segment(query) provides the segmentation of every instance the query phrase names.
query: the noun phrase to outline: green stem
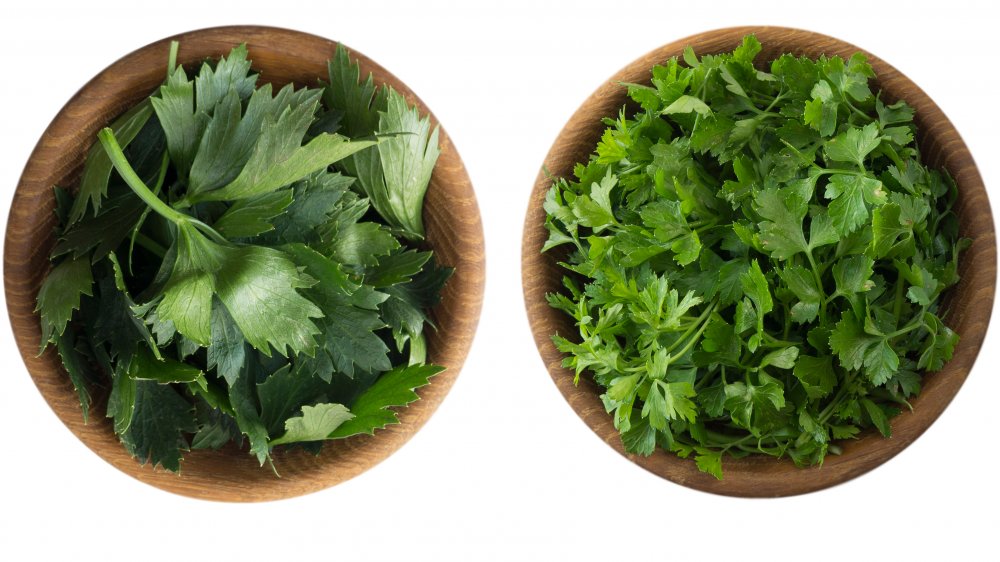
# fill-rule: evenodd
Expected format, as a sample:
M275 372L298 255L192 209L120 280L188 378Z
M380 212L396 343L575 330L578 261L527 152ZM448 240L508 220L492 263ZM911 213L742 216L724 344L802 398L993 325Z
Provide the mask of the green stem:
M846 103L851 109L854 113L863 118L869 122L872 122L873 120L870 116L858 108L848 99L844 94L843 99Z
M216 243L227 244L228 240L208 225L193 217L177 211L161 199L147 187L129 163L110 128L105 128L98 135L100 141L114 166L129 187L154 211L179 226L186 223L194 226L205 235L213 239Z
M785 93L786 92L782 91L776 96L770 104L766 107L764 111L766 112L770 112L770 111L783 97Z
M768 339L773 344L776 346L784 347L801 345L801 342L790 341L776 338L770 334L765 332L764 337Z
M817 289L821 296L821 304L819 312L821 324L826 324L826 309L827 299L818 267L812 253L811 248L805 252L815 280Z
M761 110L752 105L751 106L751 110L756 113L758 118L765 119L775 117L781 117L781 115L770 112L766 110Z
M736 441L729 443L722 448L722 452L727 452L730 448L734 447L740 448L747 441L753 438L753 434L750 434Z
M899 318L901 311L903 303L904 293L904 283L901 283L902 279L898 279L896 285L895 292L895 296L893 306L893 315L895 318Z
M924 326L923 317L926 311L926 308L922 308L920 312L904 327L885 335L885 339L892 339L910 332Z
M699 339L701 335L707 327L710 322L706 321L701 324L701 326L697 332L689 339L687 344L679 351L676 357L683 357L693 346ZM710 312L715 310L717 304L713 303L712 307L710 307Z
M188 222L194 225L200 231L204 234L213 239L213 241L219 244L229 244L229 241L210 226L199 220L189 216Z
M701 101L705 102L705 95L707 92L707 84L714 68L709 68L706 72L704 77L703 82L700 87L698 96Z
M144 183L129 163L111 129L105 128L99 132L98 137L104 149L115 168L131 189L151 208L165 218L176 224L191 221L190 217L175 210L153 193Z
M171 41L169 49L168 60L168 77L173 74L176 68L177 62L177 58L179 47L179 41Z
M893 161L894 164L900 172L903 172L905 168L905 164L899 156L895 149L891 146L886 143L883 143L882 148L882 152Z
M857 372L848 372L845 378L845 381L835 397L819 415L819 423L822 424L827 422L828 418L832 415L836 408L847 397L855 379Z
M789 336L791 328L791 322L790 309L787 302L782 302L783 312L783 320L784 324L783 328L782 337L785 341Z
M698 378L694 385L695 390L698 391L705 387L709 381L713 380L716 370L717 369L713 368L705 373L705 374Z
M715 309L717 303L713 302L712 306L708 307L688 328L684 333L666 349L666 353L670 354L675 349L690 336L693 331L700 326L698 333L699 334L704 330L708 323L706 320ZM677 354L677 358L683 355L683 353Z
M132 255L138 234L150 212L150 208L145 208L132 232L129 249L129 273L132 274ZM158 196L165 180L169 166L169 155L165 150L161 160L161 165L156 184L154 186L153 193ZM152 252L153 250L147 246L143 246ZM162 247L159 243L155 243L158 247ZM162 254L157 254L162 257Z
M863 177L871 178L871 175L865 172L846 169L837 169L825 168L814 164L814 167L818 169L818 175L833 174L841 174L858 176Z
M162 259L165 256L167 249L151 238L141 232L137 232L133 240L148 251L156 255Z
M719 444L726 444L728 447L745 441L753 437L752 434L741 436L733 436L706 429L705 433L706 437Z

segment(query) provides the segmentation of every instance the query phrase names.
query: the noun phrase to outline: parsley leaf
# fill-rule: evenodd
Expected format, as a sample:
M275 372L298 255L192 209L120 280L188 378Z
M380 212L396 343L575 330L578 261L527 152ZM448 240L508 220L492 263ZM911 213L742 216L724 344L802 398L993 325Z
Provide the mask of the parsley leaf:
M626 107L603 121L606 127L590 158L576 166L572 177L555 178L544 202L549 239L540 250L562 249L565 291L547 296L548 303L569 316L575 331L551 338L578 379L588 375L603 391L602 400L628 452L651 455L658 445L721 479L726 458L755 454L790 457L799 467L818 464L838 446L831 440L850 439L872 426L888 437L898 405L920 390L921 370L939 370L952 355L958 336L945 325L941 293L958 281L957 259L968 242L958 238L954 216L955 188L947 174L923 166L915 139L914 112L903 100L887 107L868 85L874 74L864 56L808 58L782 55L765 66L756 60L762 46L750 35L731 52L698 56L692 49L652 69L649 84L623 84L639 110Z
M865 169L864 160L870 153L878 147L881 141L877 123L870 123L862 128L853 127L829 140L824 145L824 150L827 160L831 161L852 163L861 169Z
M841 174L835 174L830 179L826 189L825 196L833 200L829 205L829 214L835 227L840 234L846 236L854 231L869 220L869 208L873 205L886 202L886 196L881 182L864 176Z

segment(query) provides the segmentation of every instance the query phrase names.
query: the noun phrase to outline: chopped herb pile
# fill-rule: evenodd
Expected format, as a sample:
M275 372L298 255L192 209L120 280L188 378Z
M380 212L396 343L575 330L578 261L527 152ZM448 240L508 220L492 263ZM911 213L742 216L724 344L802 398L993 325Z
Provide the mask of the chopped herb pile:
M329 62L329 81L322 89L260 86L242 45L217 62L205 62L193 79L176 62L177 44L171 50L166 81L159 90L104 129L87 157L77 196L57 188L59 227L52 268L38 294L43 350L54 344L75 387L86 420L95 386L108 392L107 413L122 444L137 460L178 472L184 450L247 444L263 466L275 446L295 444L317 452L322 441L368 433L399 421L391 409L417 400L415 391L443 368L425 364L427 310L434 305L452 269L435 266L431 251L423 250L422 203L438 153L438 131L394 90L361 79L359 68L340 47Z
M628 452L650 456L658 446L695 461L700 469L722 479L723 457L757 454L791 458L799 466L820 464L828 453L838 453L837 440L852 439L869 426L890 437L890 421L920 389L923 372L940 370L950 358L959 336L942 322L941 293L957 282L957 255L970 241L959 238L954 206L957 188L947 173L923 166L914 137L913 110L903 101L888 103L869 88L874 74L864 55L809 59L785 54L760 71L754 62L762 46L749 35L732 53L699 57L691 50L652 69L651 85L625 84L638 110L610 119L594 154L574 169L575 179L556 178L544 204L550 236L542 251L560 248L566 291L548 295L549 304L572 317L580 333L552 337L577 379L586 370L604 390L601 397Z

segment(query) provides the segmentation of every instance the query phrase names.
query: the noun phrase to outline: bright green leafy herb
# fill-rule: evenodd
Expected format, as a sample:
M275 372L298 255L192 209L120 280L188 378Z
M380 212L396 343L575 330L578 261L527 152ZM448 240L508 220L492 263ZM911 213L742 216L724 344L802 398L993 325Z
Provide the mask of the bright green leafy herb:
M413 246L423 238L422 203L439 152L437 130L396 92L364 80L344 49L337 49L330 64L330 82L322 89L258 86L244 45L215 63L204 63L193 79L175 61L174 45L165 83L151 96L103 130L88 156L78 197L57 189L63 221L52 257L54 265L37 295L44 349L54 343L75 387L86 419L94 386L109 389L107 412L124 447L140 461L178 472L184 450L244 442L263 465L276 446L297 444L317 451L318 442L372 432L399 421L393 411L418 399L415 391L443 368L427 364L423 327L451 270L435 265L432 252Z
M699 57L691 50L652 69L651 85L626 84L638 111L605 120L607 128L590 160L575 167L575 179L557 178L544 201L550 236L542 251L555 251L571 274L564 278L566 292L548 295L550 304L573 318L579 333L552 337L578 379L586 370L605 390L602 398L628 451L649 456L658 446L695 461L700 469L722 478L723 457L762 454L791 458L798 465L820 464L826 454L840 451L835 440L852 438L869 426L889 437L891 419L920 388L921 372L939 370L950 357L959 337L942 322L941 293L957 281L957 258L970 241L959 238L955 212L956 186L946 173L923 166L914 138L913 111L902 100L888 106L867 84L874 75L863 54L814 60L786 55L759 69L754 63L761 45L750 35L733 53Z

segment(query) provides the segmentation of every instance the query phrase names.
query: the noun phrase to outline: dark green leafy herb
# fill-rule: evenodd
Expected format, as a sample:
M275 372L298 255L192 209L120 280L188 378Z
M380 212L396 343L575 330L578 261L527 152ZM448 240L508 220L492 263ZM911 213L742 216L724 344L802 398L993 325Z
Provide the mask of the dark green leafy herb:
M183 450L246 442L263 465L275 446L318 442L372 432L399 421L391 408L406 406L442 367L426 365L425 316L452 270L435 266L432 252L412 246L423 237L422 202L438 153L437 130L396 92L364 80L344 49L338 49L330 63L330 81L323 89L259 86L243 45L215 63L205 62L193 79L175 62L175 44L162 88L103 130L87 158L78 196L58 190L61 223L51 269L38 295L44 349L54 343L74 385L86 420L94 384L109 389L107 414L125 448L140 461L178 472Z
M567 291L548 295L550 304L573 318L580 333L552 337L578 378L586 370L605 390L602 398L628 451L649 456L658 445L695 461L700 469L722 478L722 457L761 454L790 457L797 465L821 464L826 454L840 452L835 440L853 438L870 426L889 437L891 419L920 388L921 372L939 370L950 357L959 337L942 322L941 293L958 281L956 260L969 241L958 238L954 182L946 173L923 166L914 137L913 110L901 100L889 105L868 87L874 75L864 56L807 58L783 55L760 70L754 64L761 45L750 35L731 53L698 57L691 50L652 69L651 85L625 84L638 111L605 120L608 126L589 161L575 166L575 179L557 178L544 203L550 236L542 251L558 250L570 275L563 280Z

